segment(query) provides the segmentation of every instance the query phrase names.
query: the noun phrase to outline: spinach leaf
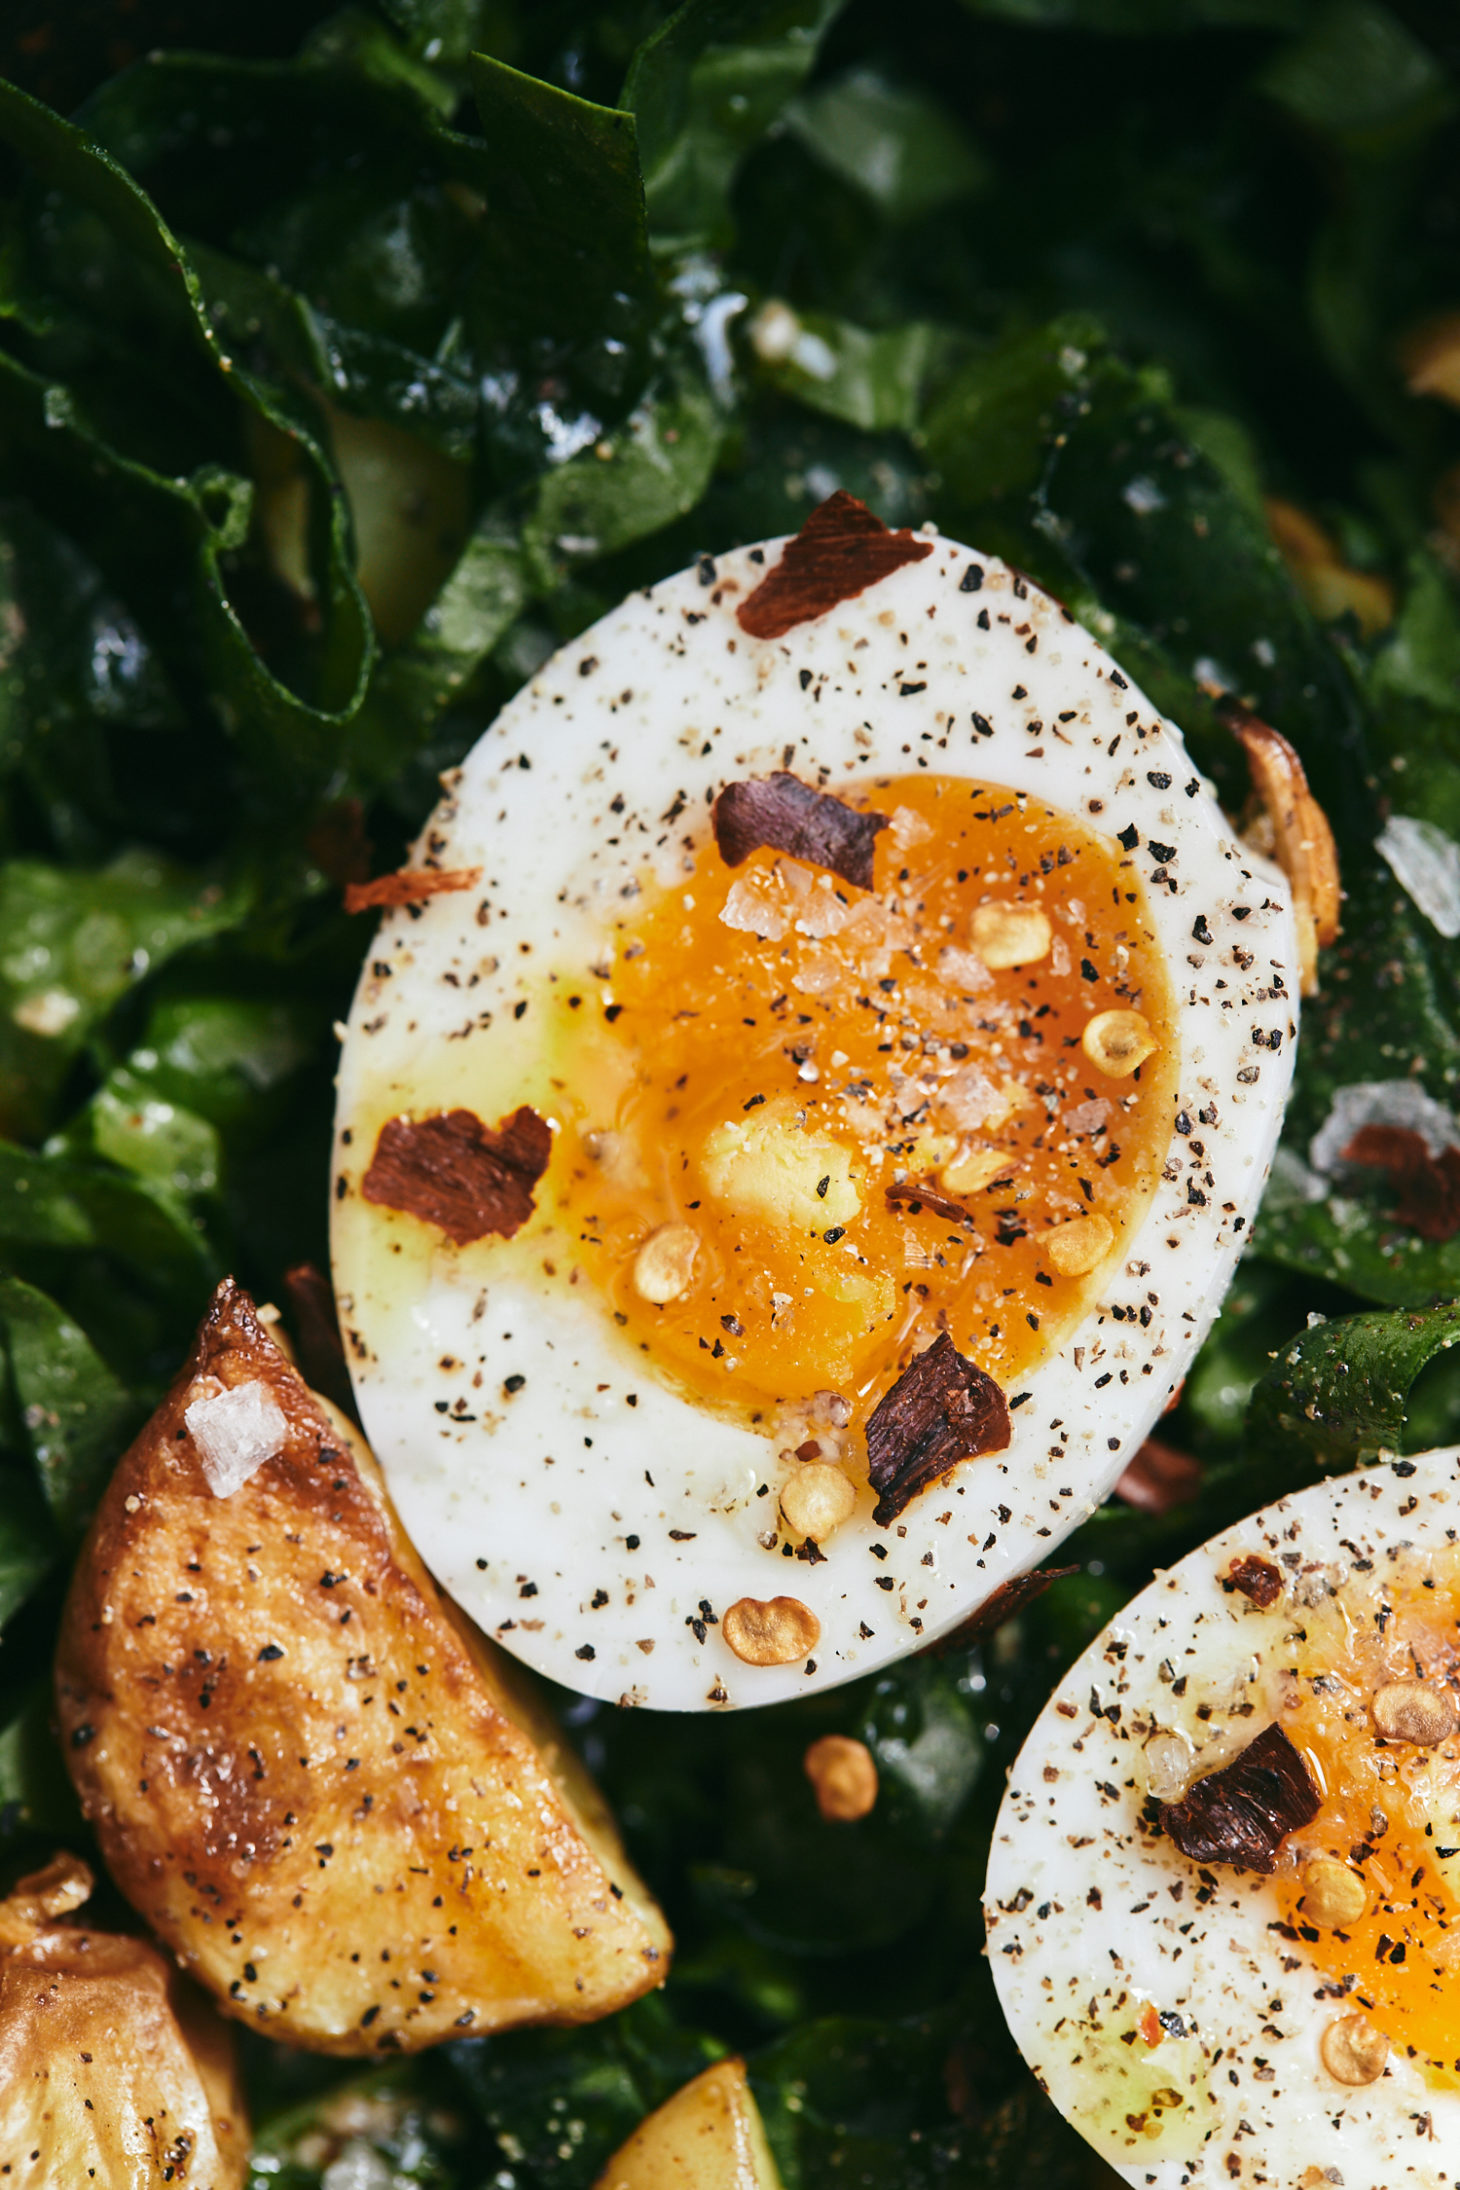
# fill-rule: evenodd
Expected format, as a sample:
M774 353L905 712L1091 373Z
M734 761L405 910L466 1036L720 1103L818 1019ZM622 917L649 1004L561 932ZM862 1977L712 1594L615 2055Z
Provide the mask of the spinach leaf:
M1408 1393L1421 1370L1436 1356L1460 1342L1460 1307L1450 1306L1401 1314L1364 1314L1327 1322L1321 1318L1282 1349L1278 1362L1255 1387L1247 1418L1248 1443L1259 1452L1279 1451L1295 1442L1323 1467L1352 1466L1385 1450L1402 1449Z
M645 2116L720 2054L724 2047L678 2025L660 1995L650 1995L601 2025L582 2030L508 2033L493 2039L461 2043L448 2049L452 2066L506 2160L531 2170L531 2180L562 2190L588 2190L608 2158Z
M132 1396L100 1358L78 1325L43 1293L13 1277L0 1277L0 1330L8 1368L11 1397L40 1487L53 1517L61 1531L74 1536L89 1513L110 1466L119 1455L138 1414Z
M822 37L839 12L844 0L685 0L667 22L647 38L636 53L624 88L623 103L636 117L650 224L657 249L682 251L727 240L730 189L740 162L772 125L808 75Z
M67 1073L95 1026L120 997L176 954L235 924L245 901L241 890L186 872L154 854L123 850L103 869L89 873L27 860L0 862L0 1131L33 1135L45 1125Z

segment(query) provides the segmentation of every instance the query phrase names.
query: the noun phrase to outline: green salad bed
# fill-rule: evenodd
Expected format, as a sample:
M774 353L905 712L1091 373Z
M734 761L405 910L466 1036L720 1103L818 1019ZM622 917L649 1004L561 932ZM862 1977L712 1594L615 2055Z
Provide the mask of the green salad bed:
M1419 1230L1380 1169L1326 1180L1308 1153L1340 1087L1405 1080L1460 1103L1460 326L1460 102L1460 36L1452 10L1365 0L687 0L378 0L336 12L202 9L189 30L143 9L78 8L78 30L7 33L0 124L0 1849L10 1874L87 1840L49 1724L48 1663L68 1567L106 1471L169 1381L221 1273L288 1308L327 1261L325 1187L335 1039L369 929L342 912L342 884L397 864L449 768L540 660L637 586L737 542L791 530L837 486L897 525L926 522L1013 560L1070 605L1172 718L1234 814L1247 780L1217 698L1234 693L1294 743L1337 834L1347 903L1304 1024L1283 1153L1239 1281L1160 1438L1192 1462L1163 1511L1112 1500L1061 1552L1080 1568L983 1644L954 1646L802 1706L675 1720L558 1699L680 1941L665 1990L598 2027L479 2040L364 2075L246 2038L259 2190L584 2190L640 2116L722 2051L745 2052L787 2190L1113 2183L1053 2113L1004 2036L983 1957L979 1889L1004 1771L1057 1673L1151 1572L1256 1504L1370 1454L1460 1438L1460 1167L1437 1166ZM869 1745L883 1792L862 1823L822 1823L800 1765L808 1741L835 1730Z

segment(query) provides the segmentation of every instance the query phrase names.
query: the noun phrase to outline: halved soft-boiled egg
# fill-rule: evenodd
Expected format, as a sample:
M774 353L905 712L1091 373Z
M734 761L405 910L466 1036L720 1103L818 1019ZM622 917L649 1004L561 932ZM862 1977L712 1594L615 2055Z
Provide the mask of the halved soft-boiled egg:
M407 873L371 890L389 909L364 967L341 1058L333 1212L336 1284L362 1415L408 1529L440 1580L494 1638L557 1680L608 1698L682 1709L757 1704L864 1673L941 1635L1050 1550L1103 1497L1171 1394L1219 1303L1267 1172L1291 1067L1298 987L1292 910L1282 874L1235 838L1166 722L1062 607L1004 564L931 534L894 533L839 494L795 538L722 555L637 595L547 662L452 775Z
M1034 1728L1011 1775L992 1850L986 1901L991 1965L1015 2039L1056 2104L1130 2184L1161 2190L1189 2185L1438 2190L1460 2176L1460 1447L1307 1488L1206 1543L1137 1597L1076 1662Z

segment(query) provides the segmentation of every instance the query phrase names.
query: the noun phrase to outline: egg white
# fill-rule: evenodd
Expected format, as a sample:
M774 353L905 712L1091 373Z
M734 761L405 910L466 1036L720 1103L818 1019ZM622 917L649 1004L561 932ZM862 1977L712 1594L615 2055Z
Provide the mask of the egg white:
M1061 606L997 560L937 537L931 554L775 641L749 639L733 613L779 556L781 541L720 556L637 594L548 661L455 770L414 857L443 868L482 868L479 887L385 915L362 972L341 1054L332 1212L335 1279L360 1408L406 1526L442 1584L491 1635L556 1681L620 1702L692 1710L767 1703L864 1674L952 1629L1001 1584L1040 1561L1103 1499L1180 1381L1223 1296L1272 1159L1296 1038L1297 948L1285 879L1233 835L1170 725ZM1127 1256L1070 1339L1024 1377L1009 1450L965 1463L882 1532L856 1518L832 1537L824 1565L787 1561L760 1545L782 1473L769 1440L694 1406L662 1382L604 1307L501 1239L458 1249L420 1223L364 1203L358 1188L384 1117L466 1105L491 1125L524 1100L551 1114L538 983L560 968L596 1011L613 998L607 918L646 867L664 885L681 879L725 783L783 767L830 786L925 768L1026 792L1112 834L1135 829L1150 912L1179 1005L1180 1067L1168 1161ZM754 1669L735 1658L701 1607L794 1595L820 1618L822 1641L805 1663ZM1148 839L1177 849L1158 881Z
M1137 1596L1073 1665L1034 1727L1012 1771L993 1842L985 1900L991 1968L1015 2041L1056 2104L1128 2183L1149 2190L1241 2184L1308 2190L1307 2171L1335 2166L1352 2190L1446 2190L1460 2175L1460 2092L1433 2090L1398 2049L1379 2081L1345 2087L1323 2069L1318 2041L1345 2004L1327 1995L1324 1972L1274 1928L1280 1913L1270 1878L1215 1867L1216 1890L1198 1897L1198 1867L1168 1842L1137 1829L1148 1781L1142 1753L1153 1732L1194 1723L1212 1761L1224 1761L1264 1727L1247 1698L1255 1665L1282 1666L1282 1636L1301 1620L1305 1590L1338 1588L1365 1558L1381 1573L1400 1550L1451 1547L1460 1523L1460 1446L1299 1491L1204 1544ZM1281 1566L1288 1589L1267 1612L1220 1587L1233 1559L1252 1552ZM1153 2049L1123 2041L1148 2002L1185 2026ZM1182 2095L1149 2138L1125 2124L1160 2084ZM1172 1673L1187 1685L1173 1701ZM1203 1698L1211 1716L1193 1721Z

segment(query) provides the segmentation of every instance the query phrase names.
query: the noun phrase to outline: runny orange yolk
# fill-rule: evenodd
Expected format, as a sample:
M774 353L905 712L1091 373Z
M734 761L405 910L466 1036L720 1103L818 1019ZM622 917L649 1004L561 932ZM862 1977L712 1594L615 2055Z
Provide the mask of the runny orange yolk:
M1425 1748L1377 1739L1369 1701L1383 1683L1421 1678L1440 1684L1460 1672L1460 1553L1449 1550L1358 1592L1354 1578L1341 1599L1300 1615L1291 1640L1288 1707L1279 1714L1284 1731L1304 1755L1325 1798L1317 1818L1286 1844L1276 1884L1284 1918L1308 1957L1336 1985L1334 2013L1365 2012L1394 2045L1413 2054L1432 2084L1460 2089L1460 1739ZM1303 1899L1306 1864L1317 1856L1336 1859L1357 1871L1369 1893L1363 1915L1337 1928L1314 1923Z
M562 1136L546 1186L577 1263L656 1364L701 1403L743 1418L835 1386L861 1419L908 1357L948 1329L959 1348L1010 1388L1070 1327L1146 1202L1171 1134L1177 1041L1170 987L1134 863L1117 842L1033 798L962 779L923 774L858 783L846 800L892 817L877 837L872 893L766 848L730 869L707 831L681 886L647 886L616 925L609 1024L563 995L553 1078ZM1140 1015L1152 1052L1137 1067L1100 1071L1081 1045L1089 1021L1111 1011Z

